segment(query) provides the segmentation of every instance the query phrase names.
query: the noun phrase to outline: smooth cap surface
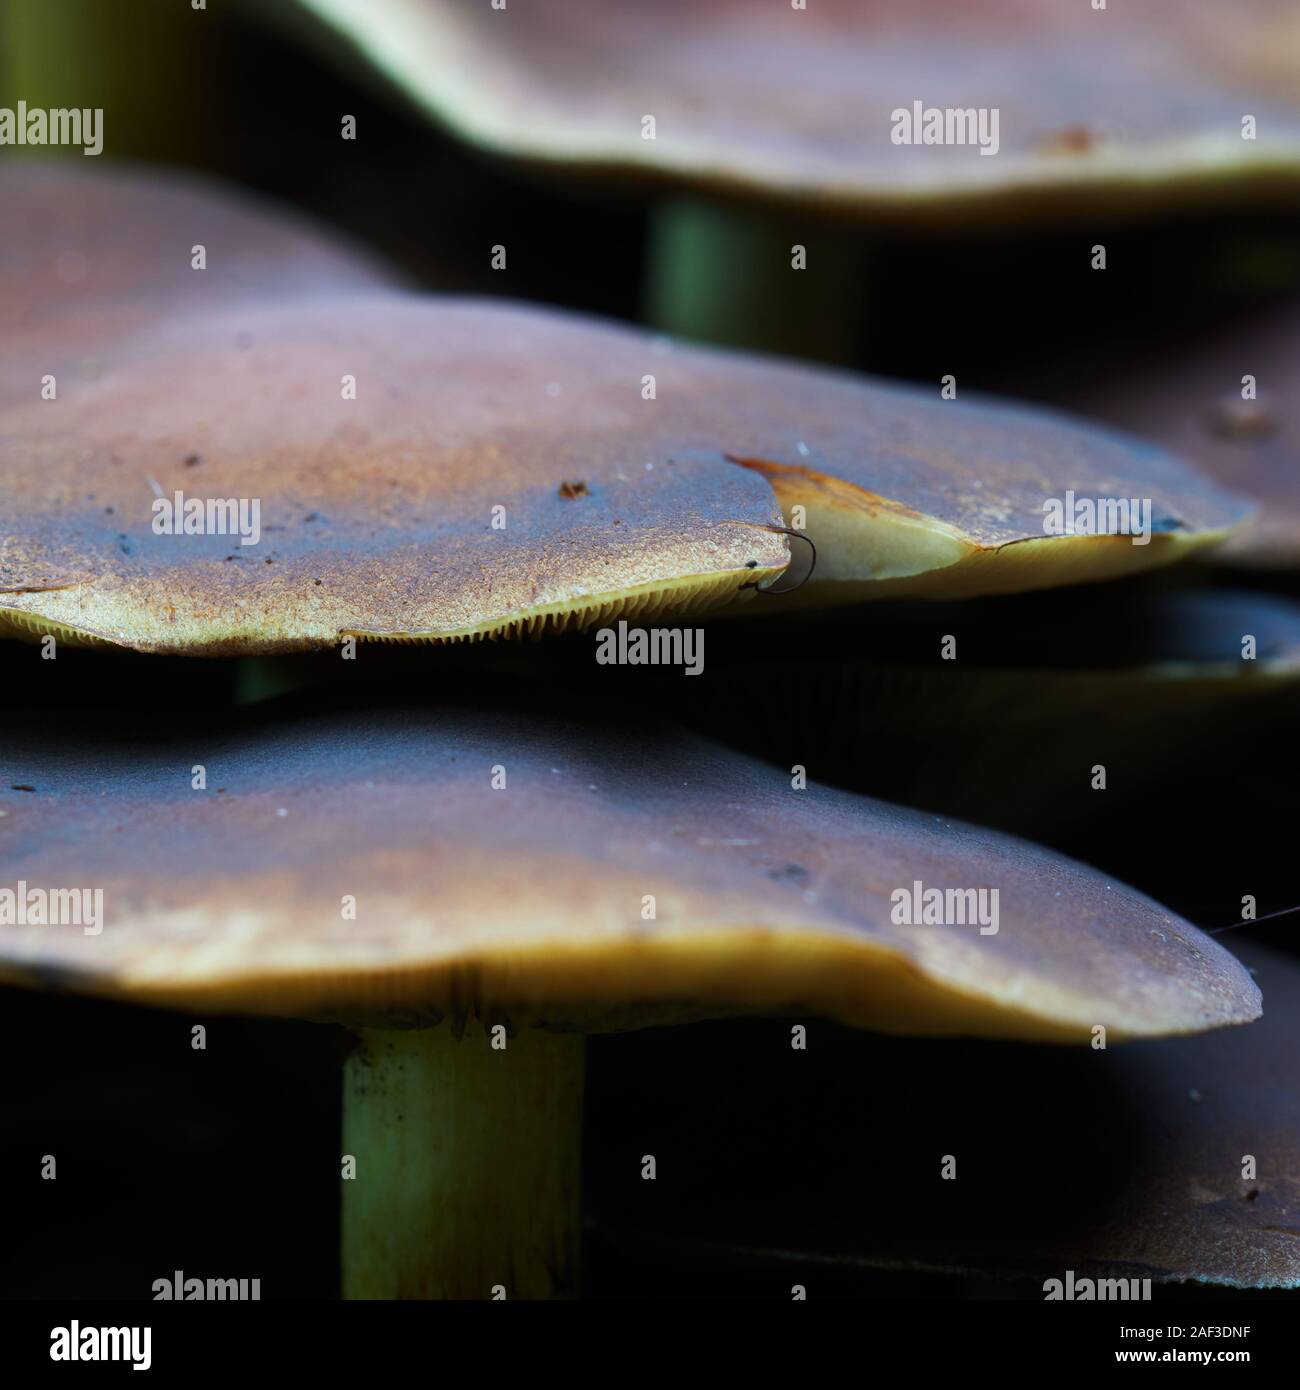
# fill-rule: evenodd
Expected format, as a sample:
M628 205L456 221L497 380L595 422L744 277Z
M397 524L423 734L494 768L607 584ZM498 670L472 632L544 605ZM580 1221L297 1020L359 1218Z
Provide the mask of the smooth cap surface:
M1300 19L1285 0L1190 5L1162 0L1098 10L1074 0L1003 0L971 6L966 0L818 0L803 7L742 1L516 0L501 10L475 0L304 0L305 6L340 32L417 104L479 145L531 160L670 177L704 186L832 207L868 216L946 213L952 219L988 210L1005 217L1052 205L1091 215L1103 200L1114 210L1143 211L1176 200L1240 195L1244 185L1285 186L1300 175ZM928 140L929 111L939 112L942 143ZM947 127L949 110L985 124ZM1256 117L1254 139L1243 139L1243 115Z
M7 980L188 1007L417 1022L469 1011L561 1026L610 1027L738 1012L811 1012L886 1031L1089 1042L1099 1024L1113 1037L1189 1033L1255 1018L1259 993L1233 956L1153 901L1102 874L1021 840L815 785L796 791L787 773L678 732L575 726L516 715L404 712L320 716L199 736L94 741L69 737L66 718L43 732L4 731L0 885L103 889L102 928L0 924L0 971ZM939 890L949 925L923 921L929 889ZM191 789L195 764L206 768L205 790Z
M41 311L0 346L0 376L23 389L6 404L0 484L0 619L11 631L191 655L281 651L335 645L343 638L444 641L692 612L768 585L790 560L779 508L817 544L817 568L797 600L812 605L907 593L955 597L1101 579L1166 562L1225 535L1249 507L1152 447L1038 410L964 399L776 361L678 347L642 332L530 308L337 285L331 272L284 299L234 294L228 303L183 299L138 326L86 331L100 356L93 374L60 374L55 398L43 396L44 367L66 363L79 338L72 307L52 337ZM1147 539L1111 532L1047 535L1048 508L1075 495L1143 511ZM105 273L137 305L147 270ZM97 322L104 303L93 276L81 313ZM24 298L13 280L1 280L0 296Z

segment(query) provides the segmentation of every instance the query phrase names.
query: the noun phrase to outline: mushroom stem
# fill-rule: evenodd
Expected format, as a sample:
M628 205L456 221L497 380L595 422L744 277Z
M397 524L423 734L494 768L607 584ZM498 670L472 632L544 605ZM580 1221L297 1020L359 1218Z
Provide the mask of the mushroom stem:
M585 1037L531 1029L507 1037L473 1022L458 1038L449 1024L421 1030L363 1030L344 1068L343 1153L355 1158L355 1177L342 1183L342 1292L349 1299L442 1299L538 1298L576 1293L580 1223L580 1170Z
M817 223L801 227L799 218L780 218L739 207L685 198L666 201L651 214L644 311L648 324L676 336L847 364L860 360L869 249L865 239L849 229L836 229ZM796 269L796 256L802 246L804 266Z

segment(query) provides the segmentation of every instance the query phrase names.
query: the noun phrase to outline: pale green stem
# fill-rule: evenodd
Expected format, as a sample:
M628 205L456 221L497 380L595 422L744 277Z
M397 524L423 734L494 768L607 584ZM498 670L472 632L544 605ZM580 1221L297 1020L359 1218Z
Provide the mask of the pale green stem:
M350 1299L532 1299L576 1295L580 1228L580 1170L585 1037L530 1029L507 1038L503 1048L493 1048L491 1031L473 1023L459 1039L447 1022L434 1029L363 1030L344 1070L343 1150L355 1160L355 1176L342 1182L342 1291Z

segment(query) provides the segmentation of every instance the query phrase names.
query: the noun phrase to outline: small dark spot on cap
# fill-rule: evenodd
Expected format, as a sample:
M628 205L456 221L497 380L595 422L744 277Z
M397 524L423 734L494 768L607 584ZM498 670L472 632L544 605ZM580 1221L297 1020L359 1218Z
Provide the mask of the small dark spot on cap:
M746 562L745 567L748 569L753 569L757 567L758 563L755 559L751 559Z
M1245 1200L1252 1202L1256 1200L1259 1195L1259 1189L1254 1188L1245 1194Z
M11 784L11 789L16 791L29 792L35 793L36 789L35 786L24 784Z
M315 578L313 582L317 586L321 586L323 581L319 578Z
M199 465L202 461L201 456L197 453L191 453L184 458L184 465L187 467L194 467Z
M588 495L588 487L584 481L578 480L576 481L564 481L559 485L558 493L561 498L572 499Z

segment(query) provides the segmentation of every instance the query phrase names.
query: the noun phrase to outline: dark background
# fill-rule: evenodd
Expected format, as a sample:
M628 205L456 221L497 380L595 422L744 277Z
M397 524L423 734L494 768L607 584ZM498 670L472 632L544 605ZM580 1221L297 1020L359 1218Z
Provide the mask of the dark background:
M264 1299L337 1296L338 1034L323 1025L211 1018L206 1052L191 1052L189 1016L0 988L0 1193L0 1297L150 1296L152 1281L172 1273L260 1277ZM389 256L416 284L433 290L515 297L637 321L641 313L650 210L665 192L570 181L476 155L405 107L333 40L285 21L291 5L215 5L199 28L151 0L110 6L112 21L76 37L92 6L49 4L49 24L69 26L46 101L10 66L18 44L0 49L0 104L98 104L83 85L99 83L115 103L108 151L186 164L307 211ZM900 1199L879 1156L898 1147L896 1115L940 1114L958 1098L952 1077L989 1076L1030 1115L1067 1103L1070 1061L1047 1049L878 1039L817 1022L811 1060L788 1053L788 1021L750 1021L592 1039L589 1052L585 1296L788 1297L790 1283L853 1297L1037 1296L1027 1285L734 1254L718 1207L753 1213L752 1243L824 1237L837 1209L890 1208ZM1255 302L1300 284L1300 220L1271 210L1137 227L1123 224L971 234L964 228L873 237L871 281L850 363L882 374L1034 392L1059 373L1228 322ZM1262 913L1295 903L1295 721L1288 708L1219 725L1153 784L1116 788L1097 817L1041 826L1041 837L1114 872L1208 928L1235 921L1242 891L1256 891ZM696 691L593 667L580 637L511 653L375 652L341 698L476 702L504 698L522 674L536 700L697 720ZM45 664L35 647L0 647L0 718L19 719L22 705L59 708L80 724L150 707L203 725L247 691L235 666L72 650ZM762 731L732 698L734 674L724 661L706 669L699 709L730 710L721 730L762 751ZM772 219L809 248L810 276L835 258L817 251L856 233L780 209ZM1245 931L1295 953L1295 917ZM1289 576L1219 574L1214 581L1296 592ZM283 684L311 686L321 670L308 658L276 668ZM646 1186L636 1173L644 1151L677 1176ZM945 1213L918 1205L907 1212L919 1230L942 1230ZM873 615L838 619L869 649ZM1124 611L1124 590L1098 597L1108 621ZM493 243L510 244L509 271L489 270ZM1108 273L1089 271L1092 243L1108 245ZM37 1180L44 1153L58 1155L58 1182ZM339 141L342 113L357 116L358 141ZM877 787L870 764L842 780ZM971 608L997 625L996 600ZM25 7L0 2L0 27Z

